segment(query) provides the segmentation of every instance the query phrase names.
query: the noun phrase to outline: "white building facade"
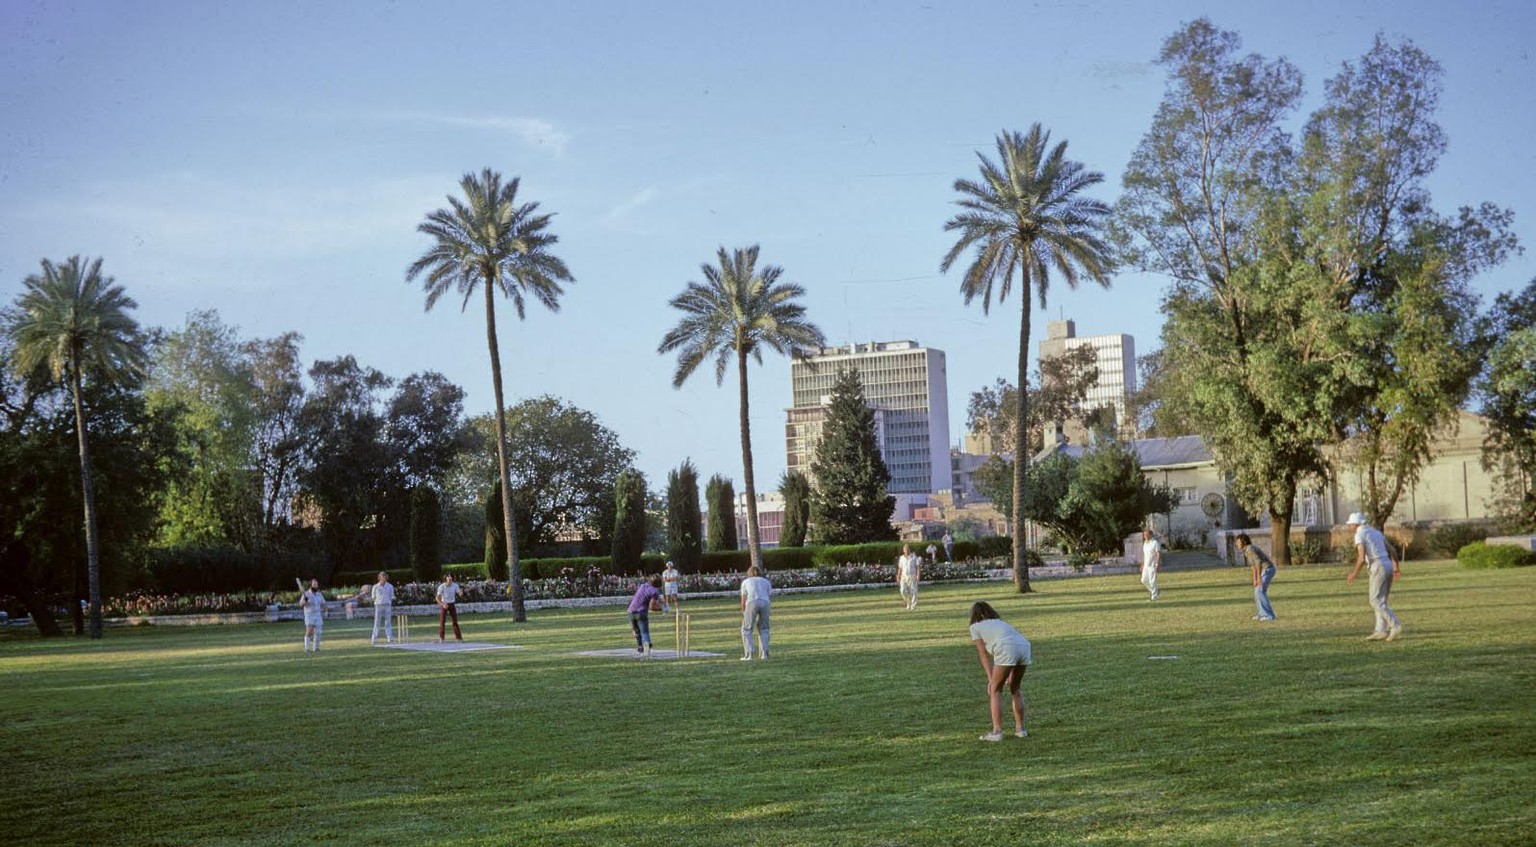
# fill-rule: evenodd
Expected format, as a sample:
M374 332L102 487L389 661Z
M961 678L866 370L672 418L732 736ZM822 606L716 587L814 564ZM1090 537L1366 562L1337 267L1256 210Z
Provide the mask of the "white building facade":
M1085 411L1108 406L1114 410L1116 427L1123 437L1135 437L1136 422L1128 419L1129 398L1137 389L1134 337L1127 334L1118 334L1078 337L1075 333L1075 322L1070 320L1048 321L1046 338L1039 342L1038 349L1040 359L1058 356L1080 347L1090 347L1095 351L1098 380L1087 393L1083 406ZM1073 442L1081 443L1083 435L1069 433Z
M859 373L867 403L875 411L877 440L891 476L890 494L925 495L952 487L949 434L946 361L944 352L909 341L859 343L821 348L816 354L795 360L791 365L792 405L786 412L786 439L787 467L812 478L811 465L833 386L840 370L853 369Z

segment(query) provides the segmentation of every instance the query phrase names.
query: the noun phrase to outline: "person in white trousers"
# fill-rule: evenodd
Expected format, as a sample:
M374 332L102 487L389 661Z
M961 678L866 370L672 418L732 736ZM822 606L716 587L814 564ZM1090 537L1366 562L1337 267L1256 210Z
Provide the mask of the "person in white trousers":
M393 643L392 618L392 607L395 596L395 588L390 581L387 572L379 571L377 581L370 591L374 607L374 624L370 644L376 644L382 630L387 643Z
M1141 573L1141 582L1149 592L1149 600L1156 601L1160 595L1157 580L1160 571L1162 546L1151 529L1143 529L1143 557Z
M898 588L907 610L914 610L917 605L921 565L921 557L917 554L911 553L909 545L904 545L902 554L898 560Z
M1354 540L1357 550L1356 562L1346 581L1352 584L1361 569L1368 564L1369 584L1369 598L1375 617L1374 631L1366 640L1397 640L1403 627L1387 601L1393 582L1401 576L1400 564L1392 555L1382 531L1369 525L1363 513L1357 512L1349 516L1347 523L1356 528Z
M770 626L770 600L772 588L768 580L761 576L759 568L750 566L740 588L740 605L743 617L741 630L744 652L741 660L746 661L752 659L753 647L752 632L756 631L758 644L757 659L766 660L769 656Z
M302 592L300 599L300 605L303 612L305 628L304 652L319 652L323 627L323 611L325 599L319 587L318 579L311 579L309 587Z

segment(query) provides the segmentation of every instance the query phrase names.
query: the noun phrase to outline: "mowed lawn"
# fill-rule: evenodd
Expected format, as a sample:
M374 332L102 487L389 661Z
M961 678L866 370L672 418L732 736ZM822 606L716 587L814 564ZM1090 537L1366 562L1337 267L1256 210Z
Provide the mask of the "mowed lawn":
M734 601L692 602L693 646L723 658L648 662L575 656L574 651L629 644L622 608L534 612L524 626L500 616L465 616L466 638L521 645L522 649L443 655L369 648L365 622L328 621L324 653L304 656L298 623L224 627L111 629L103 641L0 638L0 835L13 844L246 845L856 845L1137 844L1158 845L1507 845L1536 843L1536 569L1467 572L1450 563L1411 563L1393 598L1407 629L1399 643L1365 643L1372 622L1363 580L1346 586L1341 566L1285 569L1271 588L1279 622L1255 623L1245 569L1166 572L1162 600L1150 604L1133 575L1038 582L1039 593L1019 598L1004 583L925 587L919 610L904 612L894 590L776 597L772 661L742 662ZM966 635L968 604L986 598L1034 642L1036 666L1026 675L1030 737L986 745L976 737L988 728L979 667ZM671 626L659 625L658 647L671 647Z

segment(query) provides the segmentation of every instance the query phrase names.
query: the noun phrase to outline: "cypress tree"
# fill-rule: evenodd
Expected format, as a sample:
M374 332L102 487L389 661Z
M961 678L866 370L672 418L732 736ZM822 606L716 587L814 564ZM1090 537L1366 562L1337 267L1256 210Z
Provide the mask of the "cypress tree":
M779 489L784 499L784 515L779 544L780 547L803 547L807 535L811 504L811 489L809 480L802 474L797 471L787 471L781 479Z
M737 549L737 533L734 508L734 486L730 479L717 474L711 477L706 487L706 496L708 507L707 548L712 551Z
M508 576L507 548L504 528L501 483L498 479L485 503L485 567L489 578L496 580L506 580Z
M812 471L816 480L811 511L815 540L820 544L845 544L892 540L897 536L891 523L895 500L887 491L891 476L877 445L873 411L866 403L857 370L841 370L834 384L826 417L812 463Z
M616 573L625 574L639 573L646 536L646 483L643 474L637 470L627 469L618 475L615 485L616 514L612 541L611 556Z
M703 537L697 470L690 460L686 460L683 464L668 475L667 511L668 543L669 556L678 570L684 573L697 573L701 565Z
M420 485L412 489L410 504L409 549L411 567L417 582L436 582L441 575L440 532L441 510L438 494L428 486Z

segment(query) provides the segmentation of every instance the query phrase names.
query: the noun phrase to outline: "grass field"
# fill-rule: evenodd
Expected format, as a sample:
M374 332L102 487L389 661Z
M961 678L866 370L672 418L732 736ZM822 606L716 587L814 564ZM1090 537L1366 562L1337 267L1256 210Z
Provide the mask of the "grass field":
M725 658L649 662L580 657L572 652L630 643L620 608L535 612L524 626L498 616L466 616L466 638L522 645L524 649L448 655L369 648L366 622L328 621L324 653L302 654L299 624L112 630L103 642L0 637L1 837L14 844L247 845L995 845L1507 845L1536 843L1536 568L1487 572L1413 563L1392 596L1407 629L1398 643L1363 642L1372 622L1363 580L1348 586L1339 567L1283 570L1270 592L1281 620L1256 624L1244 569L1164 573L1162 600L1149 604L1134 575L1045 582L1023 599L1000 584L926 587L918 611L903 612L894 590L782 596L774 600L774 659L742 663L734 602L693 602L694 649L725 653ZM1031 736L989 745L981 672L965 633L969 602L987 598L1034 642L1035 665L1025 678Z

